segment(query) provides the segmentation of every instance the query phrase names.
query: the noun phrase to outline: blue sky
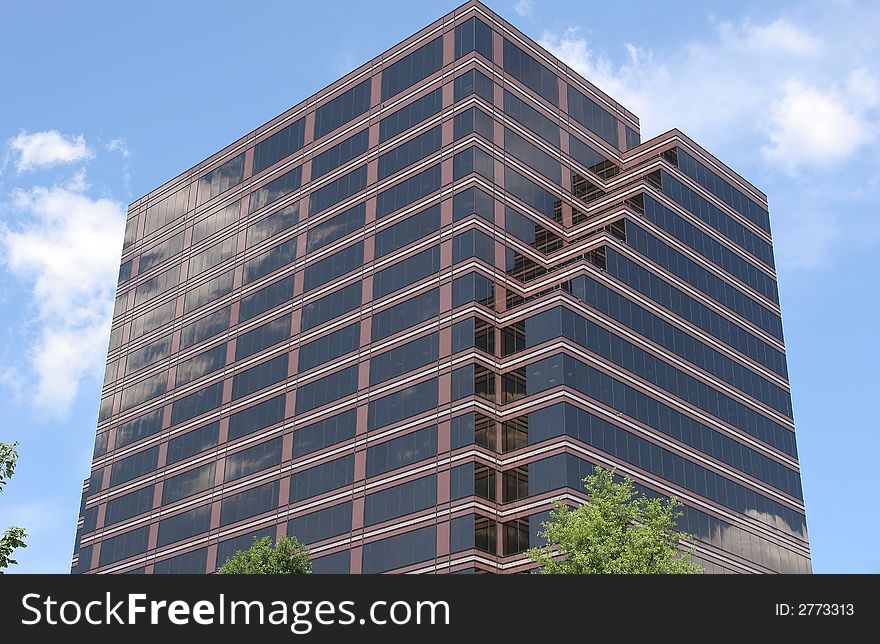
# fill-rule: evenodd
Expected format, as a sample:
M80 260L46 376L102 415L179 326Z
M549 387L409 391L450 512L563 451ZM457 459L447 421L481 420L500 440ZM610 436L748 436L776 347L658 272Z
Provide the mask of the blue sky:
M27 2L0 4L0 57L4 62L0 119L0 441L20 440L21 463L0 497L0 530L13 523L27 527L30 547L18 553L18 572L68 571L82 480L88 473L126 205L452 9L458 2L344 2L331 12L336 24L329 32L324 26L326 3L252 2L244 13L240 2ZM877 208L880 191L880 4L868 2L660 2L584 3L579 0L504 0L488 4L642 117L643 140L677 126L769 194L814 567L816 572L880 572L877 513L869 509L880 442L877 415L880 222Z

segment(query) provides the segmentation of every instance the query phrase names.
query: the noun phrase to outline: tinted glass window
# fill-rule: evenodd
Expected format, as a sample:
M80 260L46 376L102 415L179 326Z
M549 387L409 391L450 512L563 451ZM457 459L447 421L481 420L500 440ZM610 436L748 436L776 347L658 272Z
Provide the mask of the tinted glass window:
M441 128L439 125L411 139L380 156L378 162L378 179L383 179L439 150L441 146Z
M236 439L282 421L285 415L285 395L281 394L240 411L233 413L230 417L228 436L229 440Z
M352 525L352 502L347 502L297 517L288 522L287 529L288 536L296 537L302 543L309 544L349 532Z
M330 294L308 304L302 308L301 317L301 327L304 332L334 318L342 315L359 307L361 303L362 289L362 283L358 282L335 291Z
M237 337L235 359L240 360L289 338L291 325L291 314L286 314Z
M569 84L568 89L568 112L571 117L598 135L604 140L614 146L619 148L618 123L615 117L610 113Z
M184 314L189 313L213 301L223 297L231 293L233 286L233 280L234 272L231 270L219 276L205 282L187 292L184 299Z
M279 482L275 481L239 493L223 499L221 504L220 525L225 526L250 517L255 516L276 508L278 504Z
M490 104L494 104L494 85L491 79L476 69L473 69L455 78L454 85L454 100L457 102L471 95L476 94L482 98Z
M211 505L206 505L159 521L158 531L157 546L161 547L201 533L206 532L210 529Z
M456 194L453 199L453 221L458 221L471 215L476 214L490 222L494 222L494 198L479 188L474 187Z
M158 445L136 453L131 456L113 462L111 470L110 485L111 487L139 477L155 470L158 463Z
M265 206L279 199L285 195L295 190L301 186L302 167L298 166L262 186L251 193L249 203L248 212L252 213Z
M318 189L312 191L309 200L309 212L310 216L322 211L366 188L367 169L364 165Z
M163 241L157 245L143 252L140 259L138 273L142 274L152 267L177 254L183 249L183 233L181 232L174 236Z
M292 298L293 288L293 277L290 276L271 284L242 298L239 311L239 322L243 322L269 310Z
M383 101L395 95L440 69L443 62L443 56L442 37L438 37L392 64L383 68L381 97Z
M240 200L232 203L211 214L196 221L193 227L192 238L191 243L194 244L212 235L218 231L231 227L240 218L241 204Z
M368 110L370 106L371 79L369 78L318 108L315 112L315 125L314 140L318 139Z
M369 403L368 416L368 426L370 430L395 423L406 418L422 413L436 407L438 398L437 379L434 378L380 398L373 400Z
M281 209L273 212L267 216L248 226L246 234L246 247L249 248L296 225L298 220L299 200L292 204L288 205Z
M559 160L537 147L527 140L508 128L505 128L505 150L525 164L531 167L555 183L561 186L561 166Z
M230 307L226 306L184 327L181 334L181 349L187 348L193 345L216 335L227 329L229 325L230 317Z
M366 495L364 509L364 524L369 526L436 506L437 498L437 489L436 476L432 475Z
M101 566L116 562L146 551L148 544L150 526L145 526L102 541L100 550L99 563Z
M352 409L343 413L328 417L309 425L297 428L294 434L293 454L295 458L307 454L354 437L356 428L356 410Z
M434 425L368 448L366 460L366 474L369 478L437 455L437 427Z
M165 479L163 486L162 504L168 504L194 495L209 489L214 486L215 463L211 462L201 466Z
M220 194L242 182L244 167L244 152L202 176L198 181L197 205L205 202L216 197Z
M428 526L417 530L365 544L363 552L363 573L372 574L384 572L397 568L432 559L436 556L436 526Z
M298 386L296 393L296 413L302 413L352 394L357 391L358 367L355 365L342 370L312 382Z
M253 174L256 174L283 158L302 148L304 144L305 118L301 118L256 144L254 149Z
M439 311L439 289L432 290L393 306L372 315L372 337L374 341L384 338L423 321L438 315Z
M233 379L232 400L236 400L249 394L286 379L288 370L288 354L285 353L267 361L236 374Z
M193 381L203 376L217 371L225 367L226 363L227 345L224 343L178 364L176 376L175 386L180 386Z
M227 455L225 463L224 482L229 482L272 467L278 465L281 461L282 438L278 437L243 450Z
M380 135L379 139L381 143L440 112L442 105L442 89L439 88L386 117L380 121Z
M503 63L505 71L544 98L556 107L559 103L558 82L557 76L534 58L505 38L504 43Z
M492 32L491 28L478 18L472 17L455 28L455 55L457 59L472 51L476 51L482 55L488 60L492 61Z
M304 500L344 486L350 485L353 481L354 467L354 455L348 455L293 474L290 480L290 498L291 502Z
M363 242L357 242L319 261L308 264L304 272L304 292L308 292L356 269L363 265Z
M357 322L301 346L299 352L298 371L302 372L359 349L360 343L360 323Z
M306 248L307 252L311 252L364 227L365 219L365 203L360 203L308 230Z
M288 265L296 259L296 242L295 238L282 243L263 253L245 262L243 269L243 284L248 284L273 272L278 269Z
M439 271L440 249L438 245L407 258L374 274L373 291L373 298L379 298L435 274Z
M151 485L110 500L107 502L105 514L104 525L108 526L141 514L152 509L154 493L154 486Z
M219 420L171 439L168 444L166 461L169 465L214 447L218 444L219 428Z
M439 203L404 220L389 227L381 229L375 236L375 257L381 257L440 229L440 208Z
M160 408L125 423L119 425L116 430L116 439L115 446L117 449L157 433L161 430L162 424L162 409Z
M172 425L180 423L195 417L209 410L214 409L220 406L222 394L222 382L219 382L177 400L172 405Z
M366 152L368 147L368 130L366 129L329 148L312 159L311 172L311 180L315 180L342 165Z
M438 356L438 335L436 332L427 336L422 337L390 350L373 356L370 360L370 384L375 385L436 361Z
M510 92L505 90L504 95L504 110L506 114L531 131L555 147L560 147L560 131L557 123L548 118Z
M411 177L377 194L377 218L387 215L439 189L440 185L440 165L438 164Z

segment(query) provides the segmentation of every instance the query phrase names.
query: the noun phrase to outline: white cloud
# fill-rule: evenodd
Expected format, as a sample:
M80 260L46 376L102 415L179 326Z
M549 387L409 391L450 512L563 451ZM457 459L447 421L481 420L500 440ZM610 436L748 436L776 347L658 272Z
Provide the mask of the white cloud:
M874 135L873 127L857 103L845 93L834 90L823 91L799 81L789 81L784 84L784 94L782 98L772 103L767 131L770 142L761 149L768 161L777 163L793 174L803 167L827 168L848 157L861 146L870 142Z
M710 19L704 34L662 50L624 41L617 52L597 50L579 27L544 32L539 42L639 117L643 141L677 127L769 192L780 267L802 269L820 267L843 238L842 227L858 221L862 231L877 230L865 204L876 203L880 185L865 178L877 173L876 155L880 134L880 51L875 25L880 24L880 5L856 5L844 12L839 5L814 4L776 11L770 20L736 19L721 22ZM863 231L862 239L877 237Z
M36 387L24 391L33 393L33 403L51 413L63 414L74 400L82 378L92 374L100 375L108 336L124 221L123 204L104 198L94 199L85 193L85 176L79 173L73 181L64 186L18 189L13 192L13 210L20 215L20 222L14 229L5 224L0 230L0 242L8 269L29 286L36 313L36 337L27 354L28 367L36 376Z
M16 162L16 169L21 172L62 164L68 164L88 159L93 156L93 152L87 147L83 136L67 137L55 130L32 133L22 132L9 141L9 147L17 157Z
M527 16L531 14L534 6L532 0L519 0L515 3L514 8L515 12L520 16Z
M105 150L112 152L118 152L124 159L128 159L130 155L130 151L127 146L125 140L120 138L117 138L112 140L105 145Z

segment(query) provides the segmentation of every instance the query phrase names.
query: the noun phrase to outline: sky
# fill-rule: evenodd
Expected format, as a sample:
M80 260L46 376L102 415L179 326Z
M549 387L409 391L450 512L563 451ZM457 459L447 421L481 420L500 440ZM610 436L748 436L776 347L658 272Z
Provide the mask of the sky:
M331 11L333 27L326 27L328 3L260 2L199 1L177 2L27 2L0 3L0 60L5 61L0 99L0 442L19 441L21 458L14 477L0 494L0 530L13 523L29 530L28 548L15 553L20 564L9 572L68 572L82 482L88 474L127 205L451 10L460 2L342 2ZM676 126L768 194L774 238L814 572L880 572L879 514L870 509L880 443L877 401L880 236L880 3L825 0L813 2L588 2L581 0L500 0L486 4L640 116L643 141Z

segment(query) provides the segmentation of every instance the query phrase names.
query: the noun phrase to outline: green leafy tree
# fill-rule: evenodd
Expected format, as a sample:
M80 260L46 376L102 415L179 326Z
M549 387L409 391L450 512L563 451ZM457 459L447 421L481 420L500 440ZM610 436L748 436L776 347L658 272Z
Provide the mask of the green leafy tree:
M544 530L540 534L549 541L547 546L529 549L527 555L542 566L539 571L544 574L700 574L704 570L690 559L691 535L675 531L677 517L682 515L679 502L673 497L664 501L658 498L650 499L638 494L629 478L616 483L613 472L597 466L594 473L583 480L590 495L590 500L574 510L558 501L549 521L543 523Z
M309 549L296 539L282 536L273 547L271 538L255 539L252 545L248 549L238 551L218 570L218 574L311 574L311 567L309 559Z
M16 549L26 547L25 539L27 535L26 531L21 527L11 526L0 537L0 575L9 566L18 563L11 556ZM18 457L17 447L18 443L9 444L0 442L0 492L4 488L7 481L13 476Z

